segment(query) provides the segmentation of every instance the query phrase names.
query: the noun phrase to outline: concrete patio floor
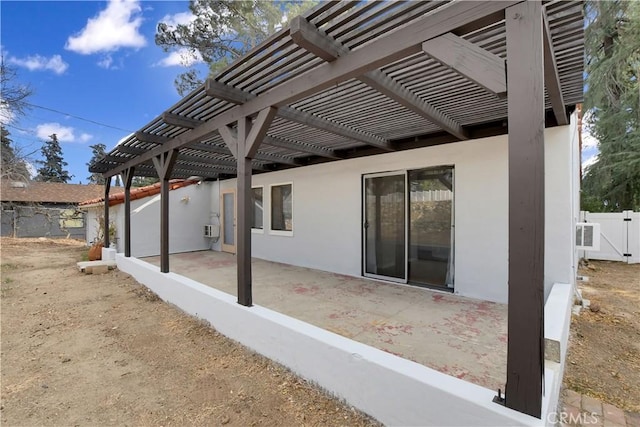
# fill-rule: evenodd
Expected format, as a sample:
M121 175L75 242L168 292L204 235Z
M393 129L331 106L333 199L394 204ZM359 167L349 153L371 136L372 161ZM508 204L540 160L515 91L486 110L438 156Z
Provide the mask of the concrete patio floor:
M442 372L493 390L504 389L506 378L507 325L507 305L466 298L421 288L359 278L261 260L253 258L253 302L343 336L413 361ZM203 251L170 255L170 271L233 295L237 295L236 272L236 259L234 255L216 251ZM148 257L141 259L159 267L160 257Z

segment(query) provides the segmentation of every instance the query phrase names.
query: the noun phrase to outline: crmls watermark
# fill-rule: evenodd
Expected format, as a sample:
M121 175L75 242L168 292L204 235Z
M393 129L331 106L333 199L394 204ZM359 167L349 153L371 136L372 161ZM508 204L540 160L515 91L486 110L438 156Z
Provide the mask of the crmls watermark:
M599 419L597 413L588 413L584 412L576 414L562 411L563 412L550 412L547 416L547 421L549 424L556 425L560 423L566 424L581 425L585 426L586 425L595 424L599 423Z

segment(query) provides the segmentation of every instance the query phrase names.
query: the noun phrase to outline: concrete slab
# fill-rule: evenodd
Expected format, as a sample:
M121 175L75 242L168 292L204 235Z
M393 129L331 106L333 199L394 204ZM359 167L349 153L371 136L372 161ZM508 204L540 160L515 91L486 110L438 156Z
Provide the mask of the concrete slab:
M82 261L77 263L77 267L79 271L84 272L88 268L92 268L98 266L105 266L109 269L114 269L117 265L115 259L113 260L106 260L86 261Z
M421 288L348 276L254 259L252 263L253 271L253 302L260 305L354 340L377 348L492 390L504 389L506 377L507 321L507 305L460 297L455 295ZM232 295L237 295L235 255L211 251L204 251L170 255L171 271ZM142 260L158 266L160 257L149 257Z

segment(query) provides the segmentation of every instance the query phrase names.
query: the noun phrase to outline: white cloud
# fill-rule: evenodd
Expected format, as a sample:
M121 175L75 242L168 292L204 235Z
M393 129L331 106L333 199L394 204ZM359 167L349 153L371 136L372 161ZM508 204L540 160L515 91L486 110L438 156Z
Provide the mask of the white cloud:
M50 135L56 134L59 142L81 142L83 143L89 141L93 136L87 133L82 133L80 137L76 137L74 127L64 126L56 122L51 123L45 123L41 124L36 127L36 134L38 138L45 140L49 139Z
M140 48L146 45L146 40L139 30L143 21L140 15L141 9L139 1L111 0L106 9L102 11L95 17L89 19L84 29L68 38L65 48L80 54L91 54L101 52L112 52L124 47L135 48Z
M113 66L112 67L113 61L113 57L109 54L107 54L103 59L97 62L97 65L102 68L109 69L116 69L119 67Z
M200 53L196 51L192 53L187 49L180 49L180 50L172 52L166 57L154 64L156 66L168 67L175 66L179 66L188 67L196 63L203 61Z
M182 12L171 15L165 15L159 22L164 23L170 27L175 27L178 25L186 25L195 20L196 16L191 13L191 11L185 11L187 12Z
M31 71L48 70L53 71L54 73L59 75L64 73L69 68L69 64L63 61L62 57L59 55L54 55L49 58L41 55L32 55L24 58L8 57L7 61L12 64L26 68Z

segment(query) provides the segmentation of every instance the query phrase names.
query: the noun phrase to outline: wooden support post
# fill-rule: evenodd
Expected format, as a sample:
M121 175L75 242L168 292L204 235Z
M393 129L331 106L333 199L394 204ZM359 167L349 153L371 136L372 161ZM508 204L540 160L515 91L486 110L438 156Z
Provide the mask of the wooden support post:
M125 190L124 197L124 253L125 257L131 257L131 214L130 203L131 201L130 192L135 168L134 167L127 169L122 173Z
M238 121L238 135L237 140L238 144L237 185L237 249L238 303L247 306L252 306L252 280L251 257L251 185L252 179L251 160L249 157L241 156L240 153L247 153L248 148L247 143L247 139L251 125L250 119L246 118Z
M153 158L153 162L161 182L161 219L160 224L161 230L160 234L161 238L161 264L160 269L162 273L169 273L169 185L169 181L173 168L178 156L178 150L173 150L162 154Z
M237 225L237 287L238 303L245 306L252 306L252 280L251 257L251 211L252 205L251 196L252 190L251 186L252 176L251 160L264 138L277 110L271 106L259 112L256 122L252 125L251 121L247 116L237 121L237 133L232 132L231 128L225 126L218 130L237 161L237 213L236 217Z
M509 180L509 195L508 340L506 396L506 406L535 417L541 418L544 364L544 231L545 223L544 160L544 102L542 10L540 1L526 1L508 8L505 15L507 48Z
M104 209L104 237L103 235L104 243L104 247L108 249L110 245L109 226L109 196L111 181L111 177L107 177L105 181Z

